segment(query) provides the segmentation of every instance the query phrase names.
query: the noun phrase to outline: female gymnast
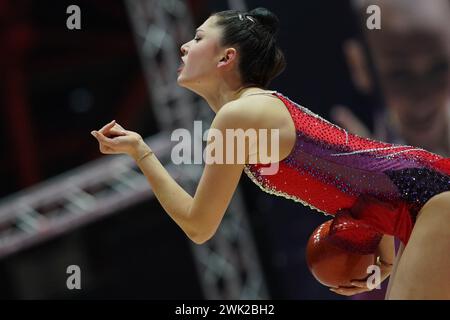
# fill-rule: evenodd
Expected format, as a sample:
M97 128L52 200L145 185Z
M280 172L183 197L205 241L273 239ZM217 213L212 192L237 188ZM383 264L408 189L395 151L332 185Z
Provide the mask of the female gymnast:
M162 207L194 243L202 244L215 234L243 172L265 192L292 199L323 213L334 216L330 234L337 244L351 251L364 254L373 253L378 254L383 278L391 277L386 299L450 299L450 191L450 160L422 149L403 145L385 143L357 136L329 122L278 92L267 90L269 82L285 69L285 58L275 42L279 19L265 8L258 8L249 12L225 11L213 14L197 29L195 38L181 46L182 61L177 80L179 84L203 97L216 114L210 127L223 134L225 146L235 141L227 140L226 129L279 129L279 150L271 164L278 163L278 171L270 176L262 172L269 164L258 160L250 162L250 151L245 148L246 142L234 144L234 151L245 153L245 163L206 163L194 197L190 196L168 173L139 134L126 130L114 121L92 133L99 142L101 152L107 154L125 153L133 157L146 177ZM331 288L337 294L352 295L369 290L364 281L355 281L352 287ZM394 260L394 236L402 240L402 245Z

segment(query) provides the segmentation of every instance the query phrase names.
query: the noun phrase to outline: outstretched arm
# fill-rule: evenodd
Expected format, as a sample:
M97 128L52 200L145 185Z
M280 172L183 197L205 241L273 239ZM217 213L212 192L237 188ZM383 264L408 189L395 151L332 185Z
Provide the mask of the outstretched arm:
M238 184L245 164L206 164L195 193L194 198L184 191L167 172L156 157L153 155L143 159L138 165L147 178L158 199L165 210L171 217L183 230L191 240L198 244L201 244L210 239L215 233L223 217ZM225 138L225 130L233 127L236 123L233 114L222 109L216 116L210 128L218 130ZM141 143L141 155L146 150L145 146ZM227 145L225 141L222 145ZM222 154L226 154L224 149Z
M164 209L181 228L191 240L198 244L202 244L213 236L217 229L229 204L240 179L245 164L206 164L194 197L188 194L170 175L154 154L150 154L137 163L150 184L155 195ZM150 149L138 134L124 129L112 121L99 131L94 131L93 135L99 140L101 152L109 154L120 153L127 153L136 160L141 159ZM223 108L216 115L211 127L221 132L224 139L223 145L226 146L225 129L246 126L234 111L230 112ZM225 146L222 154L225 154Z

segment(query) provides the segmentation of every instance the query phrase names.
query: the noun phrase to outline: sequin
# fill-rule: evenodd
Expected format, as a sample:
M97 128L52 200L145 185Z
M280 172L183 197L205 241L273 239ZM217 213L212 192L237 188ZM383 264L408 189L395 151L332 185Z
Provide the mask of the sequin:
M259 164L248 164L243 168L246 175L265 192L293 200L321 213L334 216L344 209L353 214L339 219L362 234L344 232L344 228L336 221L333 225L337 234L348 234L340 239L336 238L336 242L345 243L347 248L354 242L353 250L366 253L380 237L382 233L397 235L403 242L407 243L418 211L433 195L450 190L450 160L420 148L404 145L387 143L366 138L350 133L277 92L271 92L284 103L293 118L297 134L295 145L288 157L279 162L279 172L274 175L263 175L260 170L268 165ZM356 202L360 211L370 207L366 195L386 204L386 208L381 207L368 214L359 214L357 219L353 210Z

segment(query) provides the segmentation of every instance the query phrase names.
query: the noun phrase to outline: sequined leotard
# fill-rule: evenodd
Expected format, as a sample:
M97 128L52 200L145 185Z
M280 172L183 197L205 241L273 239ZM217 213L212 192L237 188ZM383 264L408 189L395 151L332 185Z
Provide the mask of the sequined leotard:
M263 175L261 170L269 164L246 164L243 170L263 191L297 201L322 213L335 216L329 233L335 243L355 252L365 254L374 252L383 234L395 235L405 244L408 242L417 214L426 201L436 194L450 189L450 159L434 154L423 149L404 145L386 143L365 138L352 134L320 117L309 110L277 92L270 92L284 103L294 121L297 135L294 147L289 155L279 163L279 171L273 175Z

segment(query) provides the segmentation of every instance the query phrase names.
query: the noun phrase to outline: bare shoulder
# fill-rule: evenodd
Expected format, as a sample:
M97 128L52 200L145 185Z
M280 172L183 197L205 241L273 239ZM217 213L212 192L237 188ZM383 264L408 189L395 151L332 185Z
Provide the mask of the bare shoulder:
M217 115L221 114L221 117L226 117L235 127L246 128L282 128L290 121L291 121L289 113L281 100L274 96L264 95L252 95L232 101L223 106Z
M216 116L216 118L221 118L220 122L224 123L223 127L236 129L240 128L245 129L276 129L279 133L279 160L283 159L290 154L295 144L296 138L296 130L294 122L287 108L281 100L275 96L263 95L251 95L231 102L223 106Z

